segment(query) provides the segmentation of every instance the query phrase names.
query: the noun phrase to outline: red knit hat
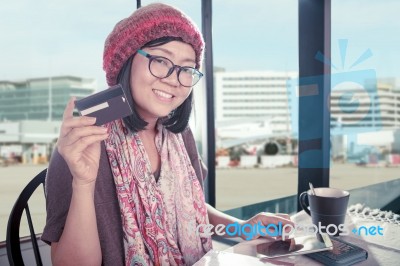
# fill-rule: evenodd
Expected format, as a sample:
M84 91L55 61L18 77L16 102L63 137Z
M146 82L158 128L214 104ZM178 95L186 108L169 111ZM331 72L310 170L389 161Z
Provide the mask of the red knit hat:
M163 37L180 37L184 42L189 44L193 47L196 57L196 67L199 68L202 60L204 47L204 41L201 33L197 27L188 16L179 10L168 5L158 3L145 6L138 9L133 14L117 23L113 30L106 39L103 57L103 69L105 70L107 82L109 86L117 84L117 77L123 65L128 58L147 43L153 40Z

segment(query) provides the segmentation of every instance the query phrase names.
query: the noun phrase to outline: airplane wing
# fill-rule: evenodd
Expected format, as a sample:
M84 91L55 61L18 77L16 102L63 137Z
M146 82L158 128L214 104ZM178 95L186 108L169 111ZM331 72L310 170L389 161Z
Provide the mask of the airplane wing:
M225 148L225 149L241 145L247 143L253 142L259 140L267 139L268 137L264 134L265 135L254 136L246 138L242 138L228 139L218 141L217 146L219 148Z
M289 134L261 134L263 135L258 135L245 138L237 138L218 140L217 143L217 148L222 148L226 149L245 144L263 140L266 141L273 139L281 139L288 138L288 137L292 138L294 137Z

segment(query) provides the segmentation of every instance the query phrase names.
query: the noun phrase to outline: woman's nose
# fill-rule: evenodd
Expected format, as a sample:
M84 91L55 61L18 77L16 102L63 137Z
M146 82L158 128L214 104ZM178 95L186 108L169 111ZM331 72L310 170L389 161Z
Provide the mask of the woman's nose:
M179 68L175 66L169 71L172 71L169 76L161 79L162 81L167 83L171 85L172 86L176 87L180 85L179 78L178 79L179 72Z

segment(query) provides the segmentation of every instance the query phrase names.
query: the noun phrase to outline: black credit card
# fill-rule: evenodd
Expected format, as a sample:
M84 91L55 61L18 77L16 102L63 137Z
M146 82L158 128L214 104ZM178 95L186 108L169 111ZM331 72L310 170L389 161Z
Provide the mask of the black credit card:
M83 116L96 117L96 125L102 125L111 121L119 119L128 116L132 114L132 109L129 103L122 86L118 84L107 89L91 95L85 98L75 101L75 106L78 110L80 115Z

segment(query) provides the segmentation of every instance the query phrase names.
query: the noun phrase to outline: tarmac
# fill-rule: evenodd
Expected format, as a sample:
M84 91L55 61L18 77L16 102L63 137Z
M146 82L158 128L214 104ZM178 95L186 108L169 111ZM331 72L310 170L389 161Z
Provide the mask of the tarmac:
M292 195L297 194L297 168L293 167L285 167L283 168L255 168L245 169L237 168L217 169L216 174L216 192L217 208L221 210L226 210L255 203ZM0 167L0 242L5 240L6 229L9 215L14 204L19 194L26 185L34 176L48 166L43 164L41 165L13 165L5 167ZM400 178L399 172L399 168L375 167L362 167L351 164L335 164L331 166L330 179L330 186L343 189L351 189L387 181ZM45 222L46 213L45 206L44 193L43 189L38 189L32 197L29 205L36 233L42 232ZM26 219L22 219L20 236L28 235Z

